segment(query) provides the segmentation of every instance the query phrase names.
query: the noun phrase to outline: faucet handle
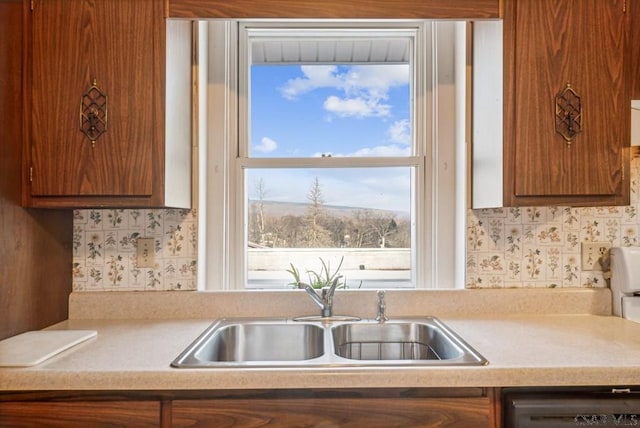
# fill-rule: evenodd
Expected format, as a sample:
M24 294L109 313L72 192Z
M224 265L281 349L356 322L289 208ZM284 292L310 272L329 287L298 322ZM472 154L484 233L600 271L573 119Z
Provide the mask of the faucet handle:
M385 296L385 290L378 290L377 292L378 304L378 310L377 314L376 321L380 322L384 322L388 320L388 319L385 314L386 307Z
M325 302L326 304L331 305L332 305L334 293L338 285L339 279L343 276L339 275L334 279L329 287L323 287L322 290L322 298Z

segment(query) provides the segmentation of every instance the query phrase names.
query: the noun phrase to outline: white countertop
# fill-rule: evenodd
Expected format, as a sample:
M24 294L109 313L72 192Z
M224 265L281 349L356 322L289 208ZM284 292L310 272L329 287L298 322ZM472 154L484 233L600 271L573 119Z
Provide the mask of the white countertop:
M587 294L571 295L579 310L567 309L568 314L530 312L520 315L512 313L489 314L485 313L451 314L430 312L422 315L436 315L489 361L487 366L386 368L232 369L178 369L170 367L171 363L216 317L193 319L146 319L124 318L106 319L70 319L51 327L55 329L89 329L98 331L97 337L74 347L34 367L10 369L0 369L0 390L160 390L294 388L452 387L561 386L596 385L627 386L640 384L640 324L599 313L582 313L581 299L591 299L590 306L599 308L602 292L596 292L596 298ZM109 299L128 297L111 295ZM561 298L557 292L551 299ZM510 307L519 307L515 300Z

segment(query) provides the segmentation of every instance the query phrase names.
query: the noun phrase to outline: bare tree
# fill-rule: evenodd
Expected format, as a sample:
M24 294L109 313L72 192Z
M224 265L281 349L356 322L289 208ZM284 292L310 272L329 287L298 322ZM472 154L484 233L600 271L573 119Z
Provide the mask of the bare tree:
M269 230L273 237L274 248L279 247L299 248L299 247L303 246L303 240L304 222L302 216L285 215L269 216Z
M395 233L387 238L387 243L389 247L400 248L407 248L411 247L411 225L410 221L406 218L401 217L396 219L397 229Z
M398 225L393 214L382 211L377 211L370 209L363 209L356 212L354 216L354 221L355 227L352 232L353 238L353 246L360 248L369 248L376 247L385 248L389 246L388 239L398 233Z
M286 212L286 208L274 213L267 209L270 203L266 199L268 191L263 178L256 180L252 190L253 198L250 202L248 224L249 241L267 247L312 248L339 248L343 247L358 248L392 247L397 248L411 247L411 224L407 219L399 218L389 211L369 209L361 209L332 213L325 208L323 191L319 178L315 177L306 196L308 202L304 216Z
M308 247L319 247L332 245L328 231L320 224L320 220L324 213L324 199L321 186L318 177L316 176L307 195L307 199L310 203L310 204L307 210L307 243Z
M378 214L372 218L371 227L376 235L378 239L378 243L381 248L386 248L387 244L387 237L391 235L396 233L398 228L395 220L395 216L384 214Z
M251 241L264 245L265 243L266 230L265 219L265 198L268 193L263 178L259 178L254 185L254 197L257 202L250 202L249 207L250 211L249 228L249 237Z
M260 238L262 242L264 240L265 230L264 202L267 192L263 178L261 177L258 181L256 185L256 191L258 198L258 207L256 215L256 221Z
M360 209L355 212L353 219L353 226L350 235L351 246L357 248L364 248L374 246L371 242L371 229L370 225L373 215L373 211L369 209Z
M351 223L349 219L342 217L329 215L324 218L322 222L325 229L329 232L333 246L338 247L350 247L350 242L349 227Z

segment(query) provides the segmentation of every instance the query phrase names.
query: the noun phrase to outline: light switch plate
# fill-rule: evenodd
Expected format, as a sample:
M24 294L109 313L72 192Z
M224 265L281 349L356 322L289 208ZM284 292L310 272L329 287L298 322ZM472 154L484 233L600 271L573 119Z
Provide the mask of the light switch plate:
M155 242L155 238L138 238L136 242L136 264L138 268L154 268L155 262L155 248L154 250Z

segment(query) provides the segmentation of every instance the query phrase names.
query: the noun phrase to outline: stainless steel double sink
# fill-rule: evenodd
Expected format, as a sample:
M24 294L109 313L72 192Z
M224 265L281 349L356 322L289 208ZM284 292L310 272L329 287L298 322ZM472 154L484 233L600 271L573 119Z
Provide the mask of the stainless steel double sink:
M381 322L371 320L349 321L329 318L316 321L297 321L290 319L257 318L253 319L220 319L212 324L171 363L175 368L332 367L383 366L426 366L485 365L488 361L438 319L433 317L393 319Z

